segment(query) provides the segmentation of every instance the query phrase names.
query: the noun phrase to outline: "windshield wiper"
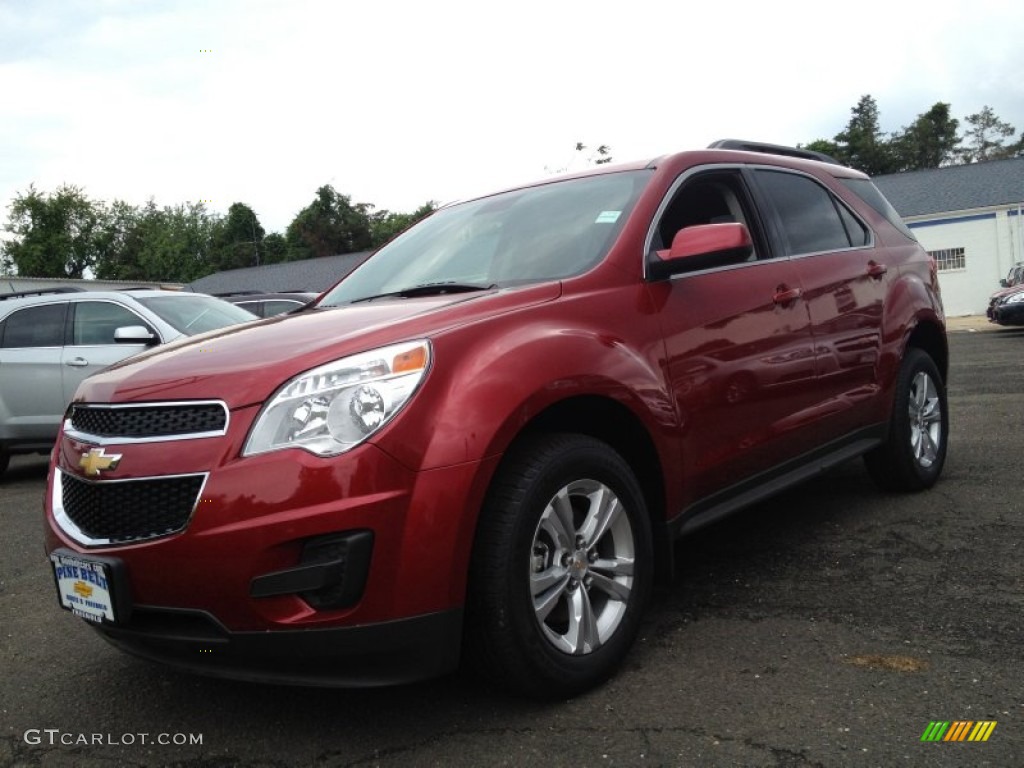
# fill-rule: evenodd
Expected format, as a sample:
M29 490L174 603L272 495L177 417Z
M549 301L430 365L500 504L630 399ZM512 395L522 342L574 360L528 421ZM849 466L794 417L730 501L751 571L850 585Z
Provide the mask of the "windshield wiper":
M495 284L485 285L449 282L436 282L424 284L403 289L359 298L352 300L350 304L370 301L382 298L396 297L407 298L473 292L490 290L499 287Z

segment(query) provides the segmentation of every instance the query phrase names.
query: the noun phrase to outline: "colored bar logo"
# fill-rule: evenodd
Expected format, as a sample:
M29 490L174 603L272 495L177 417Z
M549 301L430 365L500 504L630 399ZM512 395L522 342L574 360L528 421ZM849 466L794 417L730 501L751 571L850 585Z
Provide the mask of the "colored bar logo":
M937 742L941 741L956 742L970 741L974 742L987 741L997 725L997 721L931 721L919 739L923 742Z

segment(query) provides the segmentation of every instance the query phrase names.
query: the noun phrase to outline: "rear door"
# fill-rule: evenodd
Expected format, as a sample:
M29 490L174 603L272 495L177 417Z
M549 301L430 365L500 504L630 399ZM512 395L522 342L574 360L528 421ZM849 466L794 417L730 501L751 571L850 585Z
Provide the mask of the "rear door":
M869 422L872 407L879 390L877 366L880 358L883 303L896 269L874 245L872 232L842 200L817 179L792 170L760 168L753 171L757 185L774 214L774 231L778 248L789 257L796 270L810 317L813 338L818 399L815 409L823 427L836 437L848 433Z
M0 413L5 439L29 441L54 439L65 408L61 380L61 356L68 304L65 300L15 309L0 323Z

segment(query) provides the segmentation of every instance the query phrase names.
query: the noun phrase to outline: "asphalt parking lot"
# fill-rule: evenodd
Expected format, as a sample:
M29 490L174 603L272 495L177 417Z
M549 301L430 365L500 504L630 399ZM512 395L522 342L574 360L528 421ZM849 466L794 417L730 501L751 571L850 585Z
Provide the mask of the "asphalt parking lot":
M951 323L951 447L943 479L933 491L906 497L877 492L858 460L680 542L675 583L658 592L626 667L603 688L571 701L541 704L507 697L459 676L410 687L367 691L267 687L192 677L132 659L110 648L83 623L59 609L41 538L41 499L45 483L45 458L18 458L0 485L0 766L564 766L1004 766L1024 764L1024 482L1024 329L975 329ZM996 722L986 742L922 742L921 737L933 721Z

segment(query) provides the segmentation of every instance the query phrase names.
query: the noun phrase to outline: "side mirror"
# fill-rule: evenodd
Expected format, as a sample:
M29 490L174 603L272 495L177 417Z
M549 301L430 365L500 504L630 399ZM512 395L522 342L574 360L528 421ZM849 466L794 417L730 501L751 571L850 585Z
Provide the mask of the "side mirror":
M114 333L115 343L156 345L159 340L150 330L143 326L139 325L121 327L117 328Z
M1000 279L999 283L1002 288L1006 288L1009 287L1008 281L1004 278L1005 279Z
M662 279L684 271L695 271L744 261L751 255L753 248L751 235L743 223L722 223L685 227L675 234L670 249L657 251L648 260L648 273L651 279Z

